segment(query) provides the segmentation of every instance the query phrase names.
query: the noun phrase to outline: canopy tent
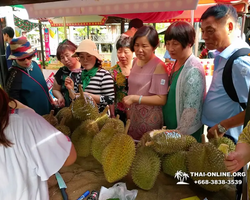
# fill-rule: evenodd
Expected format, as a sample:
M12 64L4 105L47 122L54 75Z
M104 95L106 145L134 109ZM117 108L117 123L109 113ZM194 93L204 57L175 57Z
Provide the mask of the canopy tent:
M106 15L117 14L140 13L159 12L174 11L191 10L195 10L197 6L198 0L188 0L184 1L180 0L137 0L136 2L133 0L126 0L126 2L121 1L109 0L101 0L97 1L89 0L82 1L76 0L68 0L70 1L55 2L51 3L35 4L29 4L24 6L29 14L30 18L53 17L69 16L92 15ZM173 15L168 16L173 18Z

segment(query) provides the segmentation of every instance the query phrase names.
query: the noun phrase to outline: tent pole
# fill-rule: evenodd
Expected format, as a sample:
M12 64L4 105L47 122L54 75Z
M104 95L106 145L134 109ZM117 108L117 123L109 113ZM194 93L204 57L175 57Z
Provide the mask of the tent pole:
M66 23L66 19L67 18L63 17L64 29L64 38L67 39L67 34Z
M200 35L199 23L194 23L196 35L195 40L194 51L194 55L198 57L198 53L199 41L199 33Z
M245 7L242 19L241 30L241 38L243 38L244 31L246 19L246 13L248 13L248 6L249 5L245 4Z
M5 54L4 43L2 31L2 25L0 20L0 86L3 86L4 88L5 84L8 70L7 68L7 64Z
M42 61L42 65L41 69L45 69L45 65L44 50L43 43L42 28L42 24L40 20L39 21L39 32L40 36L41 50Z
M194 25L194 10L191 10L191 23L193 27Z

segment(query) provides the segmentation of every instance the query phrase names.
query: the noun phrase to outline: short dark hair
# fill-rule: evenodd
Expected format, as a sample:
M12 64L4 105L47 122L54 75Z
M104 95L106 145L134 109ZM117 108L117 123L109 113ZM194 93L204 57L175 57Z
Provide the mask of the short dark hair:
M190 23L183 21L178 21L173 23L168 27L168 28L165 33L165 38L164 36L165 43L166 45L166 42L173 39L181 43L182 47L185 48L186 48L189 43L192 47L193 46L195 39L195 35L196 37L195 31L193 27Z
M6 27L2 29L2 33L5 35L6 34L11 38L15 37L14 36L14 29L11 27Z
M142 20L138 18L136 18L132 19L129 23L129 28L127 29L131 29L133 27L137 29L141 28L143 25L143 21Z
M60 55L61 57L61 54L65 52L67 50L72 51L74 53L77 48L77 46L69 40L67 39L66 38L63 42L59 43L58 48L57 46L57 51L56 56L59 61L61 60Z
M157 47L159 43L159 39L158 34L154 27L152 26L142 26L135 34L132 40L131 45L131 51L135 52L134 51L134 47L135 43L138 38L146 36L150 44L153 48L156 48Z
M130 48L130 45L132 38L127 36L121 36L118 40L116 44L116 49L118 50L120 48L124 48L125 47Z
M236 23L238 19L238 15L236 9L231 5L220 4L216 4L216 5L209 7L202 15L200 19L200 21L204 20L212 16L217 20L230 17Z

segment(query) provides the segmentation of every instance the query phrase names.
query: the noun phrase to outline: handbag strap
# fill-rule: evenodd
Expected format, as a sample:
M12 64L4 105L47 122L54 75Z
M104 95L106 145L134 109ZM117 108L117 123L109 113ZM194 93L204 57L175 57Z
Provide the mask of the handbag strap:
M51 100L46 92L44 88L40 83L27 73L24 71L16 67L11 66L13 67L11 68L14 68L20 71L25 74L38 84L42 89L46 95L46 96L51 104L53 105L52 101Z

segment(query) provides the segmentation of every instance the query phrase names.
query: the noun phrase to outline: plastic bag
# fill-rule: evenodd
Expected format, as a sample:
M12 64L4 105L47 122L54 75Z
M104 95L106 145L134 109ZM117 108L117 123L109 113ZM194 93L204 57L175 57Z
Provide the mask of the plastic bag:
M126 184L121 182L117 183L110 188L106 188L102 186L100 192L99 200L106 200L112 198L119 198L119 200L134 200L136 198L138 191L139 190L127 190Z

